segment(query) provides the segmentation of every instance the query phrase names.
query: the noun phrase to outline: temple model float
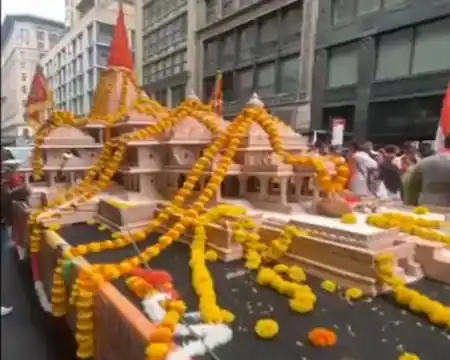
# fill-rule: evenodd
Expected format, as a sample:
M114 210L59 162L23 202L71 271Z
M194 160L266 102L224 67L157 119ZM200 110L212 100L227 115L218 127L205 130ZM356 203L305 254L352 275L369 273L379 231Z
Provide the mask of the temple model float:
M122 12L120 11L106 71L101 75L92 112L87 117L77 118L74 114L49 108L49 91L42 99L45 105L35 107L30 113L39 126L36 131L36 143L31 166L23 171L34 176L30 180L34 209L29 216L29 245L35 282L39 284L39 253L44 230L71 223L95 220L114 232L112 239L66 249L54 272L51 310L57 316L66 315L68 301L78 307L77 326L78 356L88 359L93 353L92 307L98 284L125 276L131 289L145 298L152 292L167 293L168 278L161 282L143 281L138 269L179 239L190 243L194 286L200 301L200 312L204 322L232 322L233 315L215 304L213 282L204 261L218 258L226 261L244 258L246 267L256 271L259 284L270 286L290 298L289 305L295 311L306 313L314 308L315 296L303 283L308 273L324 280L323 288L330 290L336 284L350 288L349 296L375 295L393 287L399 301L413 301L416 295L424 299L424 295L410 292L405 284L425 276L447 280L443 275L450 273L448 252L449 236L439 229L445 223L444 215L413 215L390 210L378 215L355 214L347 203L334 195L342 192L349 173L346 162L340 157L324 158L307 153L305 140L281 121L267 113L261 101L255 93L242 111L232 122L227 122L192 93L177 109L166 109L151 99L135 84ZM163 231L157 243L115 265L83 265L68 300L64 288L63 264L89 253L113 250L139 242L155 231ZM175 330L185 308L182 301L170 295L166 315L151 319L161 324L151 336L148 352L148 359L160 359L168 355ZM435 324L449 326L450 309L430 299L419 310L426 313ZM77 143L80 149L78 156L66 156ZM47 297L41 286L37 286L41 298Z

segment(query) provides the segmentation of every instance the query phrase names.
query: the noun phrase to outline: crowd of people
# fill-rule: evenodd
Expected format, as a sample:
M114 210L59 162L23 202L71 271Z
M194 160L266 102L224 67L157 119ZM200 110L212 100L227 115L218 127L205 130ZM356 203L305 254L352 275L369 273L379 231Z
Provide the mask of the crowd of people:
M445 139L443 149L436 153L429 143L418 144L411 142L407 142L401 147L395 145L377 146L370 142L362 144L355 141L343 147L329 146L322 142L315 144L315 150L322 155L333 154L340 154L347 159L350 170L350 177L347 189L359 196L373 196L380 198L401 199L406 205L424 205L450 207L450 134Z

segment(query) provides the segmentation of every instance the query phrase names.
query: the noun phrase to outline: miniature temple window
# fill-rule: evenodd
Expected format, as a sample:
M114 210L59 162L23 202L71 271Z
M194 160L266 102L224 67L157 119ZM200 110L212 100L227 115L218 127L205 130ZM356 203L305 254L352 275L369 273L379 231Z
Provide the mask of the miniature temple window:
M269 195L280 195L281 191L279 178L270 178L269 181L268 191Z
M183 185L186 180L186 178L184 174L180 174L178 178L178 187L179 189L183 187Z
M221 193L223 197L231 197L236 198L234 197L239 197L240 191L240 183L239 179L235 176L229 176L224 179L224 180L221 185Z
M313 194L311 181L311 177L304 177L301 183L301 187L300 192L302 196L312 196Z
M131 185L131 189L130 190L138 192L140 191L140 182L139 175L135 174L133 175L131 175L130 181Z
M54 179L55 183L63 183L68 182L68 179L66 175L61 171L57 171L56 176L55 174Z
M112 181L116 183L121 186L124 186L124 180L123 175L119 173L115 173L112 178Z
M296 186L295 179L294 177L290 177L288 183L287 194L290 195L295 195L296 193Z
M247 179L246 186L246 191L250 193L259 193L261 188L261 184L259 179L255 176L251 176Z

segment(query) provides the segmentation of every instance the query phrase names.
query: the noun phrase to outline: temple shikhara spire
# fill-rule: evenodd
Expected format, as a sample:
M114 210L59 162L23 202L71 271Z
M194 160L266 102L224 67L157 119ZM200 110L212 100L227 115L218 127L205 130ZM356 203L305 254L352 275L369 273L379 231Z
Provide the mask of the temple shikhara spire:
M132 71L134 67L133 62L133 57L132 52L129 45L129 41L126 27L125 22L125 18L122 4L120 4L118 15L116 23L114 30L113 37L110 48L108 59L108 67L121 67Z
M25 118L29 126L35 129L43 123L46 111L52 106L52 94L42 68L40 65L37 65L31 84L28 97L25 106Z

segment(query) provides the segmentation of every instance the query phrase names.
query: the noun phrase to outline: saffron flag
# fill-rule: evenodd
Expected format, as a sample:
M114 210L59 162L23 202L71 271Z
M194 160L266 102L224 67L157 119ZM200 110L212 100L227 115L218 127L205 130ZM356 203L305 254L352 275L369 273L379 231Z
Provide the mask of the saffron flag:
M438 152L442 151L444 144L444 140L447 135L450 135L450 81L445 95L441 112L441 116L436 135L435 142L435 150Z
M223 77L222 72L218 71L216 75L216 80L211 101L211 105L213 106L214 111L217 115L222 116L223 95L222 88L222 82Z

